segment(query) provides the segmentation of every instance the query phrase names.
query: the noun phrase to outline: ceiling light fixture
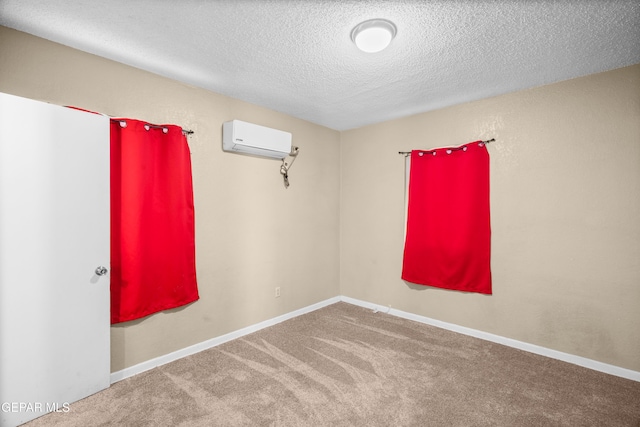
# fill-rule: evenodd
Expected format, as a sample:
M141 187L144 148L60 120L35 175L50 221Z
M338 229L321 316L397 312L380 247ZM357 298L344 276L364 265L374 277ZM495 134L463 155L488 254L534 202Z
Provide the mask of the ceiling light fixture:
M351 38L358 48L364 52L373 53L378 52L386 48L390 43L397 33L397 29L394 23L385 19L370 19L359 24L351 31Z

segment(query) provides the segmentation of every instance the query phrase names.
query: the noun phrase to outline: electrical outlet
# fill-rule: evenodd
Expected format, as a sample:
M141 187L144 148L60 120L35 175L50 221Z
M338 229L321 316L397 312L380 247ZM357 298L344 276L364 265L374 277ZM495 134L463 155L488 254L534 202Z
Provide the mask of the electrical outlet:
M275 290L275 297L277 298L281 296L281 289L280 287L276 287Z

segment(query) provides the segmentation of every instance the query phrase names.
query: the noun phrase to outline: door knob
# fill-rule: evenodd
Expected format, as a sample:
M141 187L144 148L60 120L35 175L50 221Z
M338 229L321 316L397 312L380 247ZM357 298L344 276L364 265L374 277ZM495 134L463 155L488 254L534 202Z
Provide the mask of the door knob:
M99 276L102 276L106 274L108 270L104 266L100 266L95 269L95 274Z

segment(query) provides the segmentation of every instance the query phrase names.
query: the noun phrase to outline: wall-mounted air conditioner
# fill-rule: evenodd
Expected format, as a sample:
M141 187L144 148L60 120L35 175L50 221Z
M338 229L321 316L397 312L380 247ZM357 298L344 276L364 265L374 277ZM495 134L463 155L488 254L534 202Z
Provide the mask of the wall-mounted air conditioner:
M223 123L223 151L247 154L264 157L283 159L292 153L292 137L291 133L286 132L238 120L234 120Z

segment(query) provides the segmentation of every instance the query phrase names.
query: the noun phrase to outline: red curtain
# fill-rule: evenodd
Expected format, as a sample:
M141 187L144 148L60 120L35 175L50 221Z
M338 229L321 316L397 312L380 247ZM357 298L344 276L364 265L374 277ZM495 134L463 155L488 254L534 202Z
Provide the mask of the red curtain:
M460 147L423 151L413 150L411 154L407 224L402 275L402 279L417 284L449 289L487 294L492 294L490 262L490 246L491 240L489 190L489 155L484 143L477 141Z
M119 119L111 121L111 323L125 322L143 317L162 310L178 307L198 300L195 266L195 232L190 150L181 128L173 125L151 126L142 121L127 119Z

